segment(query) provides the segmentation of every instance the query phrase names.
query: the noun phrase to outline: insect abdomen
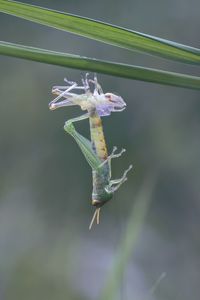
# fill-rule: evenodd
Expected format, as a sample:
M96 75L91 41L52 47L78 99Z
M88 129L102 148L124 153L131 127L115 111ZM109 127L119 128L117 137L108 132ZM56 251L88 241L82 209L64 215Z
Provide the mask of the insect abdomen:
M108 162L104 162L108 158L107 149L104 136L102 123L101 119L96 112L95 110L94 112L90 113L90 126L91 140L93 148L93 149L98 157L104 164L97 170L93 170L93 186L92 201L92 205L97 206L95 207L100 207L103 205L112 198L112 193L108 193L105 189L105 187L109 184L110 174Z
M107 151L103 130L101 118L95 113L90 117L90 127L91 139L94 149L94 150L99 158L103 161L106 160L107 156L108 156Z

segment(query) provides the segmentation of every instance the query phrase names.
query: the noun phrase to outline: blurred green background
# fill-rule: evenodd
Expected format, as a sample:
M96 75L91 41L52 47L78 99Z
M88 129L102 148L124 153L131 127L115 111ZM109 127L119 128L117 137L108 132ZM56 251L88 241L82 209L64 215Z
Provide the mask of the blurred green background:
M80 81L80 71L0 56L0 95L1 100L0 119L0 299L13 300L27 300L97 299L105 283L124 232L130 213L138 192L143 188L143 184L156 174L157 180L146 221L119 287L118 299L156 299L198 300L200 293L200 240L199 236L200 216L200 111L199 92L195 91L117 78L99 74L98 78L104 90L120 94L127 103L127 109L123 112L103 119L104 129L109 151L116 145L127 149L126 155L113 162L113 177L117 178L131 162L135 168L129 174L129 179L115 195L113 200L102 209L101 224L89 231L88 227L93 211L91 204L91 171L77 145L63 130L64 121L82 113L78 107L62 109L51 113L48 108L48 102L53 99L50 88L54 85L62 85L64 77L76 81ZM26 2L72 13L96 19L193 46L199 48L200 4L198 0L141 1L137 0L68 1L60 0L54 1L36 0ZM194 66L189 66L120 49L39 25L0 13L0 32L2 40L108 60L124 62L197 75L199 70ZM78 130L87 136L89 132L87 121L77 124ZM160 277L164 278L155 286Z

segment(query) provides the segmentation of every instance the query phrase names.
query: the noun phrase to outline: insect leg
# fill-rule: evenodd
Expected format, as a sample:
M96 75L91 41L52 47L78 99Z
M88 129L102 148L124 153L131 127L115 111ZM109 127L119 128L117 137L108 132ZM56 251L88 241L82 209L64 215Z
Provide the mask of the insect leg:
M83 120L89 117L89 115L88 113L79 117L71 119L66 122L64 126L64 130L72 136L75 140L79 146L81 150L87 161L93 170L97 170L99 166L101 163L101 161L93 150L91 142L86 138L80 134L76 131L74 126L73 123L78 121Z
M78 84L76 82L70 81L65 78L64 77L64 81L70 85L68 86L53 86L52 91L52 93L57 94L58 94L59 98L54 99L53 101L55 102L61 98L62 97L67 95L69 91L70 91L74 89L85 90L85 87L83 86L78 86Z
M112 175L111 172L111 159L120 157L126 150L124 149L122 149L120 153L116 154L115 153L117 149L117 148L118 147L114 146L112 151L110 155L107 158L107 159L102 162L99 167L101 168L102 167L107 163L108 163L109 171L109 177L110 179Z
M90 79L89 82L93 83L95 87L95 92L99 94L103 94L103 90L101 86L98 82L96 72L94 75L94 80Z
M51 109L52 105L52 104L56 103L59 99L67 95L68 92L76 87L78 85L75 83L67 89L63 91L59 91L58 89L59 95L49 103L49 106ZM55 93L55 89L53 87L52 92Z
M58 92L60 93L65 91L69 89L69 87L71 91L71 86L53 86L52 91L53 94L58 94ZM75 90L82 90L86 89L82 86L76 86L72 88Z
M132 169L132 165L131 164L127 170L126 169L122 177L118 179L114 180L110 180L109 184L106 188L105 186L105 190L108 192L112 192L113 193L127 180L126 174L127 175L128 172Z
M65 76L64 80L65 82L71 84L69 85L73 85L77 82L71 81L69 81Z
M67 80L67 78L64 78L64 80L65 82L70 84L72 87L75 83L77 86L77 83L76 82ZM74 89L85 89L85 85L82 79L83 85L84 86L78 86ZM88 72L86 75L86 80L87 78L87 77L89 74ZM88 86L89 88L89 85Z
M126 149L122 149L121 152L120 152L117 154L115 154L115 153L117 149L117 148L118 147L114 146L112 151L111 153L103 163L101 163L100 167L101 167L108 162L109 164L111 163L111 159L120 157L125 151L126 153Z
M85 91L85 93L90 93L90 88L88 79L89 73L86 73L85 75L85 79L83 75L81 76L82 78L83 87Z
M116 145L115 147L114 145L112 153L108 156L109 160L111 160L111 159L120 157L125 151L126 153L126 149L122 148L124 149L120 150L122 151L117 154L115 154L115 153L117 149Z

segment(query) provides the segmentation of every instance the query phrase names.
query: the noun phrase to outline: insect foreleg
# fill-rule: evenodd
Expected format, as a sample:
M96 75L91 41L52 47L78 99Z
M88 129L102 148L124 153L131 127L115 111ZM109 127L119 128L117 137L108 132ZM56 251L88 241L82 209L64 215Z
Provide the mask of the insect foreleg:
M90 73L86 73L85 77L85 81L83 77L82 80L83 86L77 86L76 89L84 89L85 91L90 90L89 87L88 79L87 78L89 74ZM72 81L67 80L67 78L64 78L64 81L70 84L71 86L75 84L77 85L77 83Z
M94 80L91 80L90 78L89 82L93 83L95 87L95 92L99 94L103 94L103 90L101 86L98 82L97 80L97 76L95 73L94 78Z
M90 116L87 114L81 116L67 121L64 126L64 130L70 134L75 140L79 146L81 150L87 161L93 170L98 170L98 168L101 163L101 161L96 154L92 148L92 145L90 141L86 138L77 132L74 127L73 122L76 122L87 118Z
M85 91L86 95L88 93L90 93L90 88L88 79L89 73L86 73L85 77L85 79L83 75L82 77L82 81Z
M109 178L111 178L111 159L120 157L126 150L124 149L120 150L122 151L117 154L115 154L115 153L117 149L117 148L118 147L114 146L112 151L111 153L103 163L100 163L102 164L98 167L102 167L107 163L108 163L109 169Z
M122 177L118 179L112 180L110 180L109 185L105 187L105 189L107 192L111 192L114 193L127 179L126 175L127 175L128 172L132 169L132 165L131 164L127 170L126 169Z
M111 159L120 157L126 150L124 149L122 149L120 153L116 154L115 153L117 149L117 148L118 147L114 146L112 151L111 153L103 163L100 163L102 164L98 167L102 167L107 163L108 163L109 171L109 179L110 179L112 175L111 166Z

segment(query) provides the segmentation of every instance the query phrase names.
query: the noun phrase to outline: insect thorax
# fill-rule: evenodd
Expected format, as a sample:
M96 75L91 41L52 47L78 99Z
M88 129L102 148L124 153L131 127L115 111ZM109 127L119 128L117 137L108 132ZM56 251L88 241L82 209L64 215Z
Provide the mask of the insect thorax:
M96 107L96 102L95 98L92 93L88 93L90 94L73 95L73 97L69 99L73 102L73 103L80 106L82 110L87 110L88 112L93 111L95 111Z

